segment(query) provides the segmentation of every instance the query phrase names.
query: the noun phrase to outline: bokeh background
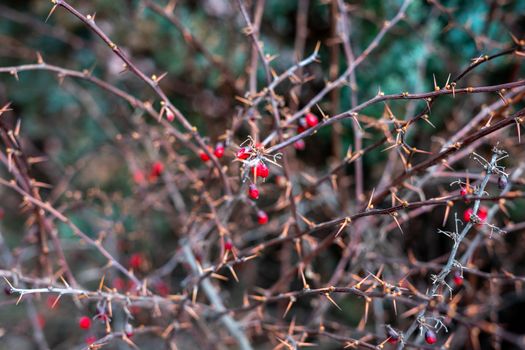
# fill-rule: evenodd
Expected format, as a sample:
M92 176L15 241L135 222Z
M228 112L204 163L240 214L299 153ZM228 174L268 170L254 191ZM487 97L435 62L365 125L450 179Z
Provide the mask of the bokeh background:
M127 262L138 253L142 258L137 274L144 278L170 260L183 236L180 214L174 210L161 186L152 183L144 190L133 182L132 167L145 168L161 157L171 172L169 158L143 139L146 134L153 140L162 139L163 131L140 111L88 82L60 76L47 70L0 74L0 104L11 102L12 112L2 117L12 125L20 118L25 151L31 156L48 158L33 168L33 177L52 186L41 193L62 210L85 232L94 237L107 233L105 245L120 261ZM147 75L168 73L160 84L169 97L212 144L232 123L239 110L238 91L247 91L247 66L251 53L251 41L242 31L245 25L234 0L176 1L175 15L208 50L220 58L236 79L233 85L201 54L192 49L175 26L136 0L75 0L70 2L82 13L96 13L96 23L118 44ZM525 2L516 0L456 1L414 1L409 7L405 19L393 28L357 70L355 95L360 102L373 97L379 89L385 93L433 91L433 73L441 87L451 73L453 77L480 55L494 53L513 44L510 33L519 38L525 37ZM74 70L87 71L142 100L156 101L153 92L129 72L123 72L122 63L83 23L60 8L45 22L52 5L49 1L0 0L0 68L37 62L37 51L46 63ZM313 51L318 40L321 44L319 62L304 69L312 79L302 87L299 106L312 98L334 76L329 63L337 61L336 77L345 69L343 49L334 34L334 22L330 1L312 0L308 2L305 56ZM403 258L410 254L420 261L429 261L449 252L449 240L435 233L443 218L443 209L433 209L404 226L404 235L391 231L375 251L379 255L393 250ZM500 99L496 94L477 94L437 102L432 108L431 125L419 124L417 131L409 134L409 142L421 149L436 149L436 143L464 124L485 105ZM294 45L298 1L266 0L260 33L265 52L276 56L271 66L279 74L297 62ZM20 208L20 197L5 188L0 188L1 226L6 248L10 249L20 271L30 276L41 276L34 232ZM351 119L334 128L327 127L306 140L306 152L290 150L292 173L316 176L329 170L354 142ZM87 333L77 328L76 319L95 306L87 304L81 307L65 296L52 309L53 300L42 294L33 303L51 349L70 349L82 346ZM358 55L374 38L384 20L394 16L401 2L391 1L348 1L352 46ZM239 268L240 287L234 282L222 283L223 296L230 306L240 305L245 288L269 287L279 278L282 254L276 247L253 264ZM523 230L498 239L479 252L480 269L488 272L505 270L521 276L525 271ZM57 223L58 232L76 277L88 290L97 288L105 261L90 248L80 243L67 226ZM0 299L0 349L36 349L25 308L7 296ZM482 86L518 80L525 75L521 57L514 56L493 60L465 77L462 86ZM497 320L510 332L525 335L525 295L511 284L500 288ZM328 321L355 328L363 315L363 303L349 296L338 301L344 313L333 308L326 315ZM369 194L382 174L389 153L377 150L364 157L365 189ZM329 115L350 109L350 86L344 86L318 104ZM240 209L235 218L241 242L256 242L261 234L248 210ZM332 246L316 262L315 273L329 276L340 257L340 250ZM153 287L178 293L186 272L179 265ZM334 208L304 205L304 212L317 223L333 217ZM516 199L508 208L510 217L501 218L501 223L525 221L525 202ZM391 102L390 106L395 114L409 116L425 106L423 102ZM134 338L141 349L160 349L166 346L159 337L145 335ZM436 179L424 191L430 198L450 189L450 179ZM272 180L267 187L268 198L263 200L269 214L278 213L273 194L283 190ZM308 299L294 306L297 322L306 322L314 305ZM178 143L176 149L190 169L200 169L201 161ZM134 324L162 324L162 319L145 310L137 312ZM190 332L181 331L179 349L200 348ZM508 165L515 166L524 160L522 146L514 145ZM366 109L365 116L377 119L383 115L383 105L378 104ZM412 281L424 293L429 271L424 271ZM384 135L373 129L366 130L365 147ZM477 169L474 161L467 159L456 164L456 170ZM340 344L325 340L315 340L322 349L340 348ZM489 335L481 335L481 349L493 348ZM469 291L484 287L486 282L473 277ZM351 209L352 186L341 195L349 201L341 206ZM287 92L292 86L287 82L277 89L291 103ZM238 144L244 140L248 130L241 128L234 137ZM284 305L274 305L268 310L278 319ZM107 278L113 283L123 276L108 270ZM258 87L265 86L264 72L259 65ZM346 167L343 175L352 183L353 166ZM184 191L184 198L199 196L198 190ZM395 279L401 278L392 266L385 271ZM302 288L299 279L290 282L290 290ZM104 348L123 349L129 346L118 342ZM473 342L465 341L464 349L479 349ZM373 271L386 262L372 262L368 266ZM0 259L2 269L14 268L7 261ZM272 348L261 336L260 349ZM117 310L114 320L117 324L124 316ZM476 151L485 153L496 140ZM0 167L1 176L9 179L6 168ZM89 332L103 334L102 326ZM379 234L381 226L368 229ZM297 182L305 181L297 174Z

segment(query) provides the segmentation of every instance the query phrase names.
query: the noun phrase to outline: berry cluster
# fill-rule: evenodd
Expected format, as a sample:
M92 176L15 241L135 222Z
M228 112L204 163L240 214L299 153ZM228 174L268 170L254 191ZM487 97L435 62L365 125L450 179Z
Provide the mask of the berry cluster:
M300 119L298 124L297 131L299 134L310 128L315 127L319 122L318 118L315 114L308 112L304 117ZM305 140L301 139L294 142L294 148L299 151L301 151L305 149Z

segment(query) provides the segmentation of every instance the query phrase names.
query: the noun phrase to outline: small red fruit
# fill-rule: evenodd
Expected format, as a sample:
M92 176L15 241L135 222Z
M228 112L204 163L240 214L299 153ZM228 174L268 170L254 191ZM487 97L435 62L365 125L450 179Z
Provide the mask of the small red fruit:
M487 219L488 213L488 208L484 206L480 206L478 210L478 217L483 221L485 221Z
M251 154L251 148L249 147L242 147L237 151L236 156L239 160L240 159L244 160L249 158Z
M466 187L462 187L460 191L460 195L464 198L468 195L468 191Z
M249 197L255 200L257 200L259 197L259 191L254 183L249 186L248 193Z
M164 166L162 162L158 161L154 163L153 164L151 170L151 174L150 172L151 177L156 177L160 176L163 172L164 170Z
M97 337L92 335L93 336L88 336L85 340L85 342L88 346L93 344L97 341Z
M224 243L224 249L227 251L231 251L233 248L233 243L230 239L226 239Z
M79 321L79 327L86 330L90 328L91 326L91 320L90 318L86 316L82 316Z
M172 113L171 109L167 108L166 111L166 118L169 122L173 122L175 118L175 116L173 112Z
M143 263L143 258L141 254L139 253L135 253L133 254L132 254L129 260L129 266L135 270L139 270L141 267Z
M257 213L258 223L261 225L263 225L267 223L268 221L268 215L263 210L259 210Z
M269 175L269 169L263 162L259 162L256 167L252 168L253 170L254 175L257 176L264 178L268 177Z
M218 158L222 158L224 154L225 150L224 148L224 144L222 142L218 142L216 146L214 151L214 155Z
M306 124L307 122L308 127L313 127L317 125L319 123L318 118L317 116L312 113L307 113L305 116Z
M434 331L433 331L429 329L425 332L425 341L429 344L433 344L437 342L437 337Z
M201 151L199 154L201 160L205 162L209 161L210 159L210 157L205 152Z
M4 289L4 293L7 295L12 295L14 293L11 287L10 286L6 286Z
M299 151L303 151L305 148L305 141L301 139L294 142L294 148Z
M463 215L463 218L465 222L470 222L471 217L473 212L473 209L472 208L468 208L467 211L466 209Z
M460 272L456 271L454 274L453 279L454 284L459 287L460 286L464 283L463 282L464 279Z
M160 296L164 297L168 296L169 292L169 288L167 284L163 281L159 281L155 284L155 288L157 292Z

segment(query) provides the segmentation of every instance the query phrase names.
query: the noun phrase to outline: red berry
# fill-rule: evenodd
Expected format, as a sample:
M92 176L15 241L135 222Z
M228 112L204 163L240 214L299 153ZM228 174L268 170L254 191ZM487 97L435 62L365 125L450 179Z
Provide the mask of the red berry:
M307 122L308 127L313 127L317 125L319 123L318 118L317 116L312 113L307 113L305 116L306 124Z
M214 155L218 158L222 158L224 154L225 150L224 148L224 144L222 142L218 142L216 146L214 151Z
M171 109L167 108L166 111L166 118L169 122L173 122L175 118L175 116L173 112L172 113Z
M465 222L470 222L471 217L473 212L473 209L472 208L468 208L467 211L466 209L463 215L463 218Z
M79 321L79 327L82 329L86 329L86 330L90 328L91 326L91 320L90 318L86 316L82 316Z
M459 287L460 286L464 283L463 282L464 279L460 272L456 271L454 274L453 279L454 284Z
M261 225L263 225L267 223L268 221L268 216L265 211L259 210L257 213L258 223Z
M237 151L236 156L239 160L240 159L244 160L249 158L251 154L251 148L249 147L242 147Z
M210 159L210 157L205 152L201 151L199 154L201 160L205 162L209 161Z
M467 188L463 187L462 187L460 191L460 195L463 197L465 197L468 195L468 191Z
M269 169L263 162L259 162L256 167L252 168L253 169L252 172L253 172L255 176L259 176L260 177L265 178L269 176Z
M160 281L155 284L155 288L157 292L160 296L165 297L169 294L169 288L167 284L163 281Z
M97 337L92 335L93 336L88 336L85 340L85 342L88 346L93 344L97 341Z
M249 197L255 200L259 198L259 191L254 183L249 186L248 193Z
M164 170L164 164L158 161L154 163L153 164L151 170L151 174L150 172L151 177L157 177L161 175Z
M478 214L477 214L479 218L483 221L485 221L487 219L488 213L488 208L484 206L480 206L478 210Z
M226 239L224 243L224 249L227 251L231 251L233 248L233 244L231 240L230 239Z
M10 286L6 286L4 289L4 293L7 295L12 295L14 293L11 287Z
M135 270L139 270L141 267L143 263L143 258L141 254L139 253L135 253L133 254L132 254L129 260L129 266Z
M429 329L425 333L425 341L429 344L433 344L437 342L437 337L434 331L433 331Z
M305 148L305 141L301 139L294 142L294 148L299 151L303 151Z

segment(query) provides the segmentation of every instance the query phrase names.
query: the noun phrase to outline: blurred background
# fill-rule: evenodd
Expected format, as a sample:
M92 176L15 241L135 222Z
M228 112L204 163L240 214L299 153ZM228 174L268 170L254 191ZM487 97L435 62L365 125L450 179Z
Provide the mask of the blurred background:
M207 172L200 160L182 144L168 138L155 120L145 117L145 113L88 81L62 76L59 71L39 70L0 73L0 106L10 102L12 111L1 118L11 128L20 120L24 152L29 156L47 159L32 168L32 177L45 184L40 193L91 237L104 237L104 246L123 264L133 267L140 278L151 277L150 287L158 294L180 294L187 270L178 265L164 275L159 269L170 261L184 235L183 215L194 215L203 204L188 206L185 212L173 207L163 185L152 181L139 187L133 177L140 168L147 176L152 163L160 161L176 176L183 200L198 204L199 190L191 187L188 171L203 179ZM148 1L122 0L70 0L71 4L82 13L95 15L96 24L148 75L168 73L159 84L169 97L212 146L239 118L242 105L236 97L249 91L250 38L242 32L246 25L234 0L174 1L173 15L178 27L148 6ZM414 1L408 8L405 18L388 32L379 45L356 70L353 96L350 82L322 99L318 107L330 116L352 108L352 98L363 103L381 91L389 93L433 91L434 79L443 87L449 75L456 76L479 56L493 54L513 45L512 36L525 37L525 2L516 0L456 1ZM158 108L158 100L151 89L124 68L121 60L77 18L58 7L45 23L53 3L39 0L0 0L0 68L34 64L40 59L51 66L88 73ZM295 101L288 92L294 87L288 80L276 89L293 113L347 69L344 52L339 38L332 0L265 0L260 32L265 53L275 56L270 66L279 74L297 63L297 20L301 5L307 21L301 60L313 52L317 42L321 43L319 62L306 66L303 74L309 77ZM420 214L406 226L402 236L392 221L379 220L366 231L371 237L362 244L377 244L359 271L376 271L386 263L385 275L398 282L407 271L395 268L409 257L424 262L447 255L451 241L435 232L443 220L443 207ZM1 269L14 269L34 278L47 276L38 262L37 234L16 193L0 186L2 249ZM296 188L307 188L307 176L319 177L338 164L355 142L351 118L306 138L306 150L286 149ZM43 294L33 298L33 307L50 349L80 349L88 336L102 337L105 328L98 324L87 333L76 326L79 316L96 313L96 303L79 304L64 295L53 308L54 297ZM485 106L501 99L497 94L474 94L441 99L432 106L430 124L422 123L406 137L409 143L423 150L439 151L441 141L462 127ZM58 233L73 273L86 289L95 290L104 272L109 285L125 291L127 281L113 269L104 269L105 260L90 247L81 243L67 225L56 222ZM284 252L273 248L252 263L236 269L242 283L221 282L222 297L230 307L240 306L245 292L270 287L281 277ZM345 1L349 17L351 45L357 57L375 37L384 21L395 16L402 2L390 1ZM473 259L480 270L525 274L523 229L489 242ZM0 349L38 349L24 304L15 306L11 295L0 298ZM301 204L301 211L316 223L334 218L343 209L354 210L353 165L344 167L339 180L340 190L319 187L338 197L331 206L322 201ZM524 78L523 58L515 55L494 59L465 76L460 86L495 85ZM508 331L524 336L525 294L513 284L498 285L496 314L478 321L494 319ZM262 231L254 222L253 208L245 205L233 214L230 224L238 247L248 247L280 233L284 219ZM362 300L344 296L337 300L344 313L333 307L326 314L326 323L356 328L365 310ZM366 199L382 176L389 154L382 146L363 157ZM311 273L322 287L342 256L335 244L316 259ZM505 162L511 169L523 161L523 146L515 143L515 130L511 139L492 139L475 151L485 155L498 140L511 155ZM283 189L273 177L264 185L266 196L260 205L272 216L283 214L276 201ZM426 106L423 101L395 101L388 105L399 119L409 118ZM501 226L525 220L525 202L517 199L497 221ZM490 303L488 296L476 297L476 292L489 286L486 280L473 276L464 291L462 307L478 297ZM167 326L166 319L146 310L135 310L133 325ZM428 198L451 191L452 178L435 178L423 189ZM215 348L210 344L199 343L192 331L181 329L178 338L178 349ZM317 305L308 297L293 307L298 323L307 323ZM161 337L146 333L133 338L139 348L152 349L168 348ZM490 349L495 344L490 335L482 333L477 344L466 335L464 349ZM429 282L429 270L421 268L409 279L423 294ZM213 64L180 30L186 28L221 64ZM456 171L480 172L479 164L467 157L453 165ZM364 111L363 116L375 121L384 115L384 104L375 104ZM371 145L385 135L368 125L365 129L364 146ZM234 131L231 139L239 145L250 131L245 123ZM342 345L329 339L311 339L320 349L337 349ZM404 327L388 305L381 322ZM279 325L285 304L270 305L267 310ZM252 338L257 348L270 349L277 345L259 335ZM203 243L202 254L213 260L216 241ZM267 135L272 126L272 117L261 119L261 135ZM257 78L258 92L266 85L264 71L259 63ZM292 277L288 291L302 288L300 277ZM103 348L112 349L130 348L123 342L112 342ZM369 318L370 329L381 332L374 313ZM113 319L116 325L127 318L118 308ZM158 150L164 142L173 143L174 153ZM2 178L11 178L5 165L0 168ZM517 346L502 342L499 349L513 349ZM245 1L253 17L254 1ZM460 216L466 206L460 203L455 208ZM414 164L428 156L423 154L415 156ZM158 6L166 6L166 1L153 1ZM381 254L391 260L376 261ZM523 100L517 100L514 107L523 106ZM392 171L403 171L399 163ZM235 180L235 170L228 173Z

